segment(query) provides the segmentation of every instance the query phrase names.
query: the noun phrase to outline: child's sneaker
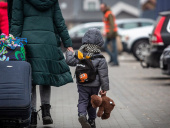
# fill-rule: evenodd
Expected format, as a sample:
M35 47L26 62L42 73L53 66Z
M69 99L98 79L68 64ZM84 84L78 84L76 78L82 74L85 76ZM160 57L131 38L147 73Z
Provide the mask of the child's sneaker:
M80 125L81 123L82 128L91 128L91 127L87 120L86 116L82 115L80 115L78 121L79 119Z
M88 120L89 125L90 123L91 128L96 128L95 120L89 119Z

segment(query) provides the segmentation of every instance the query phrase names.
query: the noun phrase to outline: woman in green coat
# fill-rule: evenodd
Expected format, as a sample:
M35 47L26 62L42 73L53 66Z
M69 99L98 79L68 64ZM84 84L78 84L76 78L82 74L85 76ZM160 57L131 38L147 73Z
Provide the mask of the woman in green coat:
M17 37L23 37L28 39L28 43L26 49L27 61L31 64L32 68L33 88L32 106L33 108L31 124L33 126L37 126L36 98L36 85L40 85L40 90L42 115L43 123L44 125L53 123L50 113L50 107L51 109L50 100L51 86L59 87L73 81L71 75L70 70L66 62L60 47L61 44L60 37L63 43L63 44L68 50L73 51L72 46L72 42L69 36L59 5L58 0L13 0L12 11L11 19L9 19L10 23L10 33Z

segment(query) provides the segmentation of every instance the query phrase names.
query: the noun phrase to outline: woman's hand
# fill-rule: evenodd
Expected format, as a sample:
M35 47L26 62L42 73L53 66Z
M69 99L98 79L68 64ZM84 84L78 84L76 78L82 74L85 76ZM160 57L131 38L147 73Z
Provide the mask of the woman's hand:
M73 48L72 47L68 47L67 50L73 52L74 52Z
M106 95L107 91L102 90L98 93L101 95Z

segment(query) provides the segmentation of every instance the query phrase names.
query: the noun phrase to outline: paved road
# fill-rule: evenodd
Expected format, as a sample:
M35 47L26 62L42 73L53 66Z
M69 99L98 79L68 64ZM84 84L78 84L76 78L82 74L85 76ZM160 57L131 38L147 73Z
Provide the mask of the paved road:
M111 115L111 118L105 121L98 118L96 119L97 128L170 128L170 77L162 75L160 69L142 69L139 63L134 58L126 54L120 55L120 67L109 67L110 85L111 90L108 92L108 96L114 99L116 106ZM52 107L52 116L54 120L54 124L44 127L41 120L39 121L38 128L81 128L77 118L77 106L78 95L76 85L77 84L73 83L59 88L52 88L52 101L51 99ZM71 68L73 74L74 72L74 68ZM106 56L107 60L109 58ZM40 105L40 102L37 104ZM41 112L40 115L41 118Z

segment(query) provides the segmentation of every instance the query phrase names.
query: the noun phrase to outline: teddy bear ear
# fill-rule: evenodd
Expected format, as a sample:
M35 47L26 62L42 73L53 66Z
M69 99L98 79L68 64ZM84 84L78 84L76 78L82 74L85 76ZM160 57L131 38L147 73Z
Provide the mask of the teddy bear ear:
M94 94L94 95L91 96L91 98L96 97L94 96L98 96Z

